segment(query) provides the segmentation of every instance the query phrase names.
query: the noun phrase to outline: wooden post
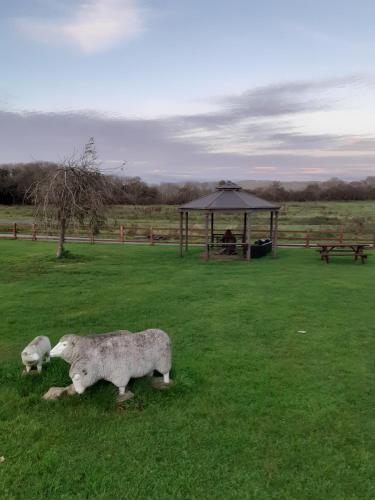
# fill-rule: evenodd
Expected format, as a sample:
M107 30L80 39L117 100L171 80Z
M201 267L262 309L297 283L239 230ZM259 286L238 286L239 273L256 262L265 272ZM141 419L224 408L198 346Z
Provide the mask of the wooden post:
M123 243L124 243L124 227L122 224L120 227L120 242Z
M247 218L246 237L247 248L246 251L246 260L250 261L251 259L251 216L250 211L247 215L246 220Z
M93 230L92 232L91 230L90 239L90 243L93 244L95 243L94 234Z
M185 251L189 250L188 249L188 213L186 210L185 215Z
M212 211L211 216L211 243L214 243L214 214Z
M206 213L205 216L205 236L206 248L205 257L207 261L209 258L209 213Z
M343 243L343 226L340 227L340 231L339 242L342 243Z
M180 229L179 233L180 245L180 255L182 258L183 254L183 213L181 210L180 215Z
M310 230L308 230L306 234L306 248L309 248L310 246Z
M13 238L16 239L17 239L17 223L14 223L13 228Z
M373 234L373 248L375 248L375 231Z
M243 229L242 242L245 243L246 243L247 226L247 214L245 211L244 216L244 222Z
M153 230L153 229L151 226L149 230L150 245L154 245Z
M36 225L34 222L32 225L32 240L35 241L37 240Z
M272 243L272 253L273 257L276 257L277 255L277 249L278 229L278 211L275 211L274 215L275 217L273 234Z

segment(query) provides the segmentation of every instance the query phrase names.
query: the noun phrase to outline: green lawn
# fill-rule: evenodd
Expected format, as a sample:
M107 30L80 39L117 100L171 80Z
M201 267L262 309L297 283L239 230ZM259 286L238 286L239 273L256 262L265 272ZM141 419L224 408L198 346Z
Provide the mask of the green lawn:
M68 247L76 257L59 262L53 259L54 246L43 242L0 241L0 455L6 458L0 465L0 498L192 499L371 499L375 497L375 355L374 306L375 254L365 266L345 258L323 264L312 250L280 250L277 260L269 257L251 262L203 262L198 249L181 261L175 248L72 245ZM119 329L139 330L158 326L171 334L174 350L173 387L166 391L153 390L145 379L133 382L134 399L118 408L115 403L116 388L104 382L91 387L84 395L53 402L41 401L41 395L52 385L69 384L68 365L55 358L41 376L21 377L20 351L35 335L49 335L54 344L65 332L103 332Z

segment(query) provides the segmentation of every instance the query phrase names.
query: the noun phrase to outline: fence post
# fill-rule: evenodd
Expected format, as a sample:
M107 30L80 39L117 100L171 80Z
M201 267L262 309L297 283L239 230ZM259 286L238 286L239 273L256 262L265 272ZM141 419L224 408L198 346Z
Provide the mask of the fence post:
M36 225L34 222L32 225L32 240L35 241L37 240Z
M373 234L373 248L375 248L375 231Z
M340 233L339 240L340 243L343 243L343 236L344 238L343 232L343 228L341 225L340 229Z
M150 236L149 234L150 240L150 245L154 245L153 230L151 226L150 231Z
M306 248L309 248L310 246L310 231L307 231L306 236Z
M124 227L122 224L120 227L120 239L121 243L124 243Z
M17 223L14 223L13 228L13 239L17 239Z
M90 238L90 243L93 244L95 243L94 236L94 231L91 231Z

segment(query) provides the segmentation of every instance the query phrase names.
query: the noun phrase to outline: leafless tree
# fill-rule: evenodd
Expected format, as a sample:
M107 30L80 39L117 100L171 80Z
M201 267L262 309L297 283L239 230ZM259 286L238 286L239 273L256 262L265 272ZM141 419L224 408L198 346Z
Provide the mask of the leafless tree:
M64 246L67 229L72 226L88 226L92 234L96 234L105 221L105 212L106 206L111 200L112 187L109 178L100 172L93 137L85 146L83 153L79 155L75 154L64 160L54 169L47 171L42 178L30 186L27 196L35 206L35 217L49 228L58 229L59 236L56 255L59 259L64 253Z

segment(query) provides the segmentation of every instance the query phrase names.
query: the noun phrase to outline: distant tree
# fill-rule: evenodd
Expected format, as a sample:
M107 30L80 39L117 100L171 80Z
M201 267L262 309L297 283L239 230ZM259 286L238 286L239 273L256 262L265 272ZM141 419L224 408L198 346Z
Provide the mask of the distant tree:
M150 205L160 203L160 198L158 189L154 186L150 186L137 176L138 177L127 177L114 179L114 183L116 187L115 192L115 203L119 204Z
M75 154L65 160L53 169L48 169L42 178L32 184L29 189L27 195L28 199L32 201L35 206L35 217L50 227L57 228L59 232L59 237L56 254L58 258L63 257L66 232L69 226L77 225L90 227L92 234L96 233L105 221L105 206L111 201L112 187L110 180L100 172L93 137L85 146L83 153L78 156Z
M14 203L16 201L17 191L17 185L12 177L11 172L8 168L2 167L0 170L0 203L9 205Z
M289 198L289 192L283 187L282 183L278 181L274 181L272 184L267 187L255 190L255 193L264 198L268 200L277 201L287 201Z
M43 176L47 169L55 168L56 164L46 162L34 161L36 162L11 164L4 164L0 165L0 204L17 204L26 203L29 201L25 199L25 195L30 185L37 181Z
M321 189L319 184L317 183L312 183L307 185L304 189L297 191L293 192L289 192L289 196L291 200L292 199L296 201L318 201L321 195Z

